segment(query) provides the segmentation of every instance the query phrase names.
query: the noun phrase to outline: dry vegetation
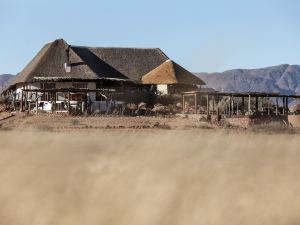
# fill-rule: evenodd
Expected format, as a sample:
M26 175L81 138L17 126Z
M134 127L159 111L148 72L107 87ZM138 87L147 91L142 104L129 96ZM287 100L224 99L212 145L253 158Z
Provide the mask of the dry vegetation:
M295 225L300 223L299 211L300 207L299 195L300 189L300 154L299 150L300 140L298 135L267 135L248 133L227 133L208 130L189 131L159 130L140 130L89 130L82 132L65 133L61 132L21 132L12 131L0 132L0 181L0 225L37 225L128 224L132 225L151 224L180 224L231 225L250 224Z
M82 116L77 116L55 115L50 114L30 115L22 114L18 113L13 117L0 122L0 127L4 130L33 131L46 131L61 132L81 130L86 130L121 129L176 129L199 128L212 128L209 124L199 121L199 119L186 119L178 117L129 117L107 116L86 117Z

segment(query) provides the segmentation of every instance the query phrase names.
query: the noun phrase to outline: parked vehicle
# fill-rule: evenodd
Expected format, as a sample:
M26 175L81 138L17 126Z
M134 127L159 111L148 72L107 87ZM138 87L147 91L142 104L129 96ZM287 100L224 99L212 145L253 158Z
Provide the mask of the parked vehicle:
M47 112L51 112L52 108L52 103L47 101L39 101L38 104L38 110L46 111ZM35 112L36 112L37 108L36 110L36 106L35 106L32 111Z

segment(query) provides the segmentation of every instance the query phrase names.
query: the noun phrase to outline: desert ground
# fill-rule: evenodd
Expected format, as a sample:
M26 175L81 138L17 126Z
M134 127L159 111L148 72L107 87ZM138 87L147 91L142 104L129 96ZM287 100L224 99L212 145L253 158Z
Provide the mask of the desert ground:
M204 128L193 121L176 118L132 118L104 117L98 118L47 116L30 116L18 115L1 122L0 137L0 225L58 225L139 224L221 225L230 224L291 225L300 224L300 163L300 136L296 133L265 134L248 131L238 132L224 129Z
M50 131L54 132L75 131L86 130L90 131L108 129L125 129L129 130L154 129L180 129L202 128L211 129L215 127L207 123L199 121L199 118L192 118L188 119L176 116L161 117L152 117L108 116L103 115L99 116L70 116L59 114L42 114L36 115L32 114L28 115L25 113L18 113L13 116L3 120L0 119L0 129L5 130L30 131ZM4 118L10 114L2 114Z

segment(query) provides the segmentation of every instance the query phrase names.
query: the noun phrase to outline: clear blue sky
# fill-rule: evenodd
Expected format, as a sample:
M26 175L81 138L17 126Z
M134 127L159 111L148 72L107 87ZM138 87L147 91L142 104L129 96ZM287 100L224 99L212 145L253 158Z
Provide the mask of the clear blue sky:
M182 1L156 0L143 1L139 0L36 0L0 0L0 73L17 73L23 68L44 44L58 38L63 38L69 43L75 45L102 46L147 47L160 47L171 58L191 71L222 71L235 68L251 68L262 67L286 63L293 64L300 64L300 1L296 0L189 0Z

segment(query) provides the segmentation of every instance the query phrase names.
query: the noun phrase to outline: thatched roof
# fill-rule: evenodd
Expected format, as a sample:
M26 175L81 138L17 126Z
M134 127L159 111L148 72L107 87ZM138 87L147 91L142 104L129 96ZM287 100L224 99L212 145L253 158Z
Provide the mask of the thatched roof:
M114 48L92 47L88 47L68 45L63 39L58 39L53 42L46 44L29 63L12 81L11 86L20 83L27 83L35 81L52 81L83 80L87 80L110 79L117 80L141 82L142 76L152 71L169 59L159 48ZM174 63L176 82L190 83L190 82L198 84L203 82L195 77L190 73L178 65ZM67 61L71 66L71 71L66 73L64 65Z
M58 39L53 42L46 44L31 61L16 77L12 82L14 84L18 83L31 82L37 78L39 80L43 78L46 80L54 77L57 79L66 80L70 79L75 80L77 79L82 80L89 79L87 80L92 80L104 78L111 78L128 80L128 78L117 70L101 60L88 49L87 48L83 49L79 52L76 47L74 50L71 45L70 47L63 39ZM65 70L64 65L67 61L67 50L69 50L69 60L71 67L71 72L67 73Z
M72 46L72 50L73 49L80 55L81 51L84 51L84 49L88 49L90 51L100 59L126 76L131 79L138 81L140 81L142 76L155 68L168 59L168 58L160 49L156 48L122 48L100 47L78 47Z
M167 60L159 66L142 77L142 83L145 84L180 84L178 83L184 84L188 84L201 85L205 84L202 80L176 63L170 60Z

